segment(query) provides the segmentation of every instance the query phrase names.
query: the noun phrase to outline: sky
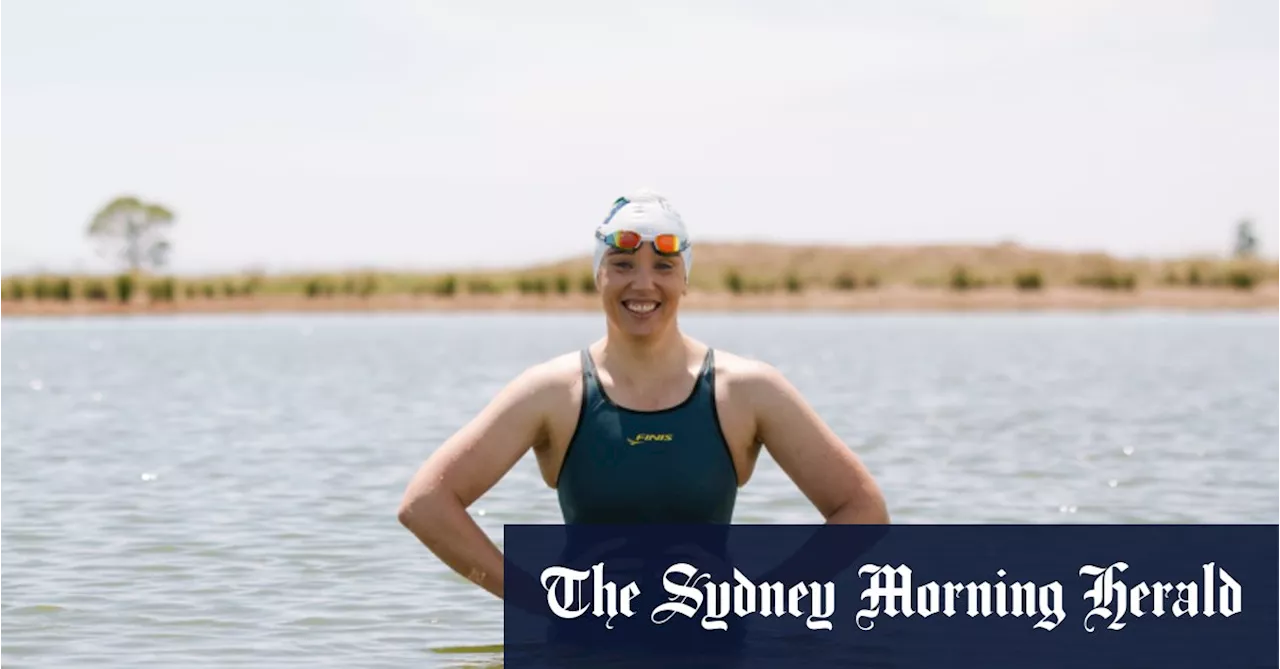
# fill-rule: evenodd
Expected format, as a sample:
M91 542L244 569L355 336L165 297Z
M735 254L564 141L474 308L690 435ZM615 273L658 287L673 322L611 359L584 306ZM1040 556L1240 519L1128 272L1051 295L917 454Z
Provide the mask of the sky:
M176 213L170 269L175 272L442 269L531 264L590 252L593 231L617 196L644 186L669 196L697 241L880 244L1016 242L1031 246L1141 256L1228 253L1237 220L1252 218L1266 254L1276 254L1280 192L1280 18L1275 0L947 0L620 2L469 2L229 0L215 2L7 0L0 32L2 271L98 271L110 267L83 234L96 209L124 193L166 205Z

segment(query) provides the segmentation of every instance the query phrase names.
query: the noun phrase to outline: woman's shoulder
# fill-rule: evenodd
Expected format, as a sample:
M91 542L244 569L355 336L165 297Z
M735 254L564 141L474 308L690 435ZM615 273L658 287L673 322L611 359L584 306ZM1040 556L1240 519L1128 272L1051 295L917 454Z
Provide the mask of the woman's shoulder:
M519 374L518 379L523 383L530 385L540 391L571 388L582 377L581 351L574 351L559 354L535 363L526 368Z
M714 349L715 371L717 378L736 386L751 387L773 384L781 377L781 373L773 364L761 359L717 348Z
M532 400L540 400L548 398L558 390L569 389L579 374L579 364L577 360L577 353L568 353L528 364L510 377L506 382L500 394Z
M804 403L803 395L782 370L770 362L749 356L723 352L716 350L717 389L723 389L727 396L763 411L771 411L780 406L791 407Z

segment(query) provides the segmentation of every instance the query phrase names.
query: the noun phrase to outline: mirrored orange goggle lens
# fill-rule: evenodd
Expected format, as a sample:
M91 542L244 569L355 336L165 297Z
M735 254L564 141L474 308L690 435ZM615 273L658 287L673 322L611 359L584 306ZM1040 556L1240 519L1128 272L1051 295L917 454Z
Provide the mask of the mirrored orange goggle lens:
M655 248L662 253L675 253L679 251L680 245L678 236L671 234L658 235L654 242Z
M619 249L632 250L639 248L642 241L641 235L637 233L628 231L617 231L614 236L614 243Z

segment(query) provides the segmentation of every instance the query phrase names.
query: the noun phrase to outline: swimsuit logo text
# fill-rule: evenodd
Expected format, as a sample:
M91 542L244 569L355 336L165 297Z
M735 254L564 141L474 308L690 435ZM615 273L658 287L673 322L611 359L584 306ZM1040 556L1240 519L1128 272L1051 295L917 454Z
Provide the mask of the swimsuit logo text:
M671 442L673 439L673 435L669 433L662 434L644 433L640 433L627 440L630 446L635 446L645 442Z

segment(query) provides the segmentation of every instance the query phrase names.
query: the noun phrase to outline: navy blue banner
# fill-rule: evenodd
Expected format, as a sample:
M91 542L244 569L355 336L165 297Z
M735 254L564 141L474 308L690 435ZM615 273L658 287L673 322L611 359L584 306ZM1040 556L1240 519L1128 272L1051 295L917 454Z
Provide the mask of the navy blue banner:
M1276 526L1047 526L774 526L606 526L506 525L505 530L505 666L509 669L560 667L893 667L897 668L980 667L987 669L1276 667L1280 649L1280 528Z

